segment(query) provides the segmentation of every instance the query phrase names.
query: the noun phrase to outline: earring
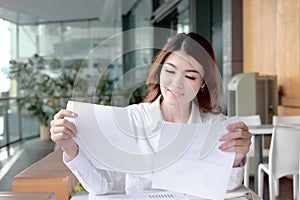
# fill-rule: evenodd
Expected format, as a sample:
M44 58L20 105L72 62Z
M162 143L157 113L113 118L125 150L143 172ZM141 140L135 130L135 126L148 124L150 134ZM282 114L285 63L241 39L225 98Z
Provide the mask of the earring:
M201 87L201 92L203 92L205 88L205 84L204 83Z

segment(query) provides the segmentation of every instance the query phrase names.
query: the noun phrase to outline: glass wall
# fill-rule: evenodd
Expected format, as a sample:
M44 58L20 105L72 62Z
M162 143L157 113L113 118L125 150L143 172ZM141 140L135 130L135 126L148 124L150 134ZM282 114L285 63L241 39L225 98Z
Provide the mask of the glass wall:
M38 34L37 39L38 37L38 47L37 45L38 52L37 52L39 55L49 57L53 57L63 59L63 50L59 44L62 42L61 32L61 24L59 23L51 23L47 24L42 24L37 26Z
M144 83L146 79L147 73L152 61L153 55L153 51L152 49L148 49L142 48L140 47L147 46L151 46L153 43L153 37L151 32L145 31L144 34L139 34L135 35L135 40L132 42L135 42L134 47L135 45L135 59L134 57L136 70L135 71L135 83L137 87ZM134 17L135 28L151 27L151 23L150 19L152 12L152 6L151 1L147 0L143 0L139 2L139 4L132 10L132 14Z
M19 26L18 29L19 32L18 37L19 44L18 48L19 52L19 58L20 58L24 59L29 57L36 53L37 53L38 48L37 39L37 26L35 25L31 25L33 26Z
M1 34L0 41L1 45L0 52L1 57L0 62L0 147L7 145L7 141L15 141L19 139L18 131L18 127L14 126L10 123L9 118L14 118L14 108L17 104L15 100L9 98L8 96L10 88L11 81L8 77L9 69L9 62L11 58L11 31L13 27L11 27L9 22L0 19L0 36ZM11 129L12 134L7 134L9 129Z
M35 121L36 120L30 120L30 118L26 117L22 117L20 112L19 111L19 107L18 100L15 98L2 97L1 99L0 97L0 148L6 146L7 144L16 142L21 140L21 137L26 138L39 135L38 134L37 129L33 129L33 127L37 127ZM22 137L22 133L23 131L24 135ZM21 122L23 119L23 125Z
M19 25L8 23L10 40L11 50L7 53L12 56L7 60L6 71L8 74L9 68L9 62L11 58L20 63L28 63L35 53L44 59L42 66L43 73L47 74L56 81L62 83L61 78L73 83L77 78L76 70L78 73L80 68L85 68L82 75L85 81L82 85L87 84L87 86L81 87L82 92L81 95L83 101L89 102L102 103L102 96L98 98L94 98L95 94L94 88L98 88L99 80L104 69L107 69L108 79L103 79L106 85L104 89L111 90L112 82L120 78L122 71L122 58L113 57L114 54L122 52L122 36L119 40L115 40L110 44L104 43L109 37L122 32L121 5L117 5L110 16L115 16L115 18L96 20L86 20L66 22L50 23L46 23L31 25ZM38 136L40 123L38 119L30 116L25 110L19 110L17 98L23 97L18 90L18 80L11 80L10 87L10 92L4 98L0 99L0 146L4 146L11 142L17 141L22 138L28 138ZM64 93L56 93L62 107L65 106L65 102L72 97L73 92L70 86L68 91ZM91 80L96 80L94 85L88 85ZM100 45L102 47L100 52L97 48ZM1 65L1 71L5 70ZM46 95L44 101L48 101ZM57 100L50 100L56 103ZM1 88L3 82L1 78ZM29 96L25 92L23 95ZM107 64L111 61L111 65ZM63 95L63 98L58 97ZM48 90L51 90L49 86Z
M144 84L148 70L153 58L153 52L151 46L153 42L153 35L150 31L143 34L135 34L133 39L128 43L124 42L124 31L132 29L152 26L150 19L152 14L152 1L147 0L137 1L125 14L121 3L116 3L113 10L108 13L100 15L98 20L89 20L67 21L52 23L44 22L40 24L26 25L22 25L10 24L11 58L19 63L30 63L29 58L32 58L36 54L44 59L42 66L44 72L57 81L60 79L67 79L63 75L63 71L76 69L71 81L77 82L77 89L84 92L80 94L76 94L79 99L83 101L97 103L108 103L103 101L104 95L97 99L94 95L100 95L94 91L100 89L102 93L113 92L115 85L121 81L125 68L134 69L133 78L133 90L137 89ZM0 130L3 141L15 141L23 137L30 137L37 136L39 123L37 119L30 117L25 110L19 110L17 99L22 96L19 90L18 84L18 80L12 80L10 84L9 100L7 106L1 108L0 121ZM124 61L126 45L129 45L134 50L130 62L135 65L127 65ZM127 105L129 102L124 101L128 95L120 94L121 100L117 101L115 105ZM70 88L71 92L64 93L66 99L70 99L74 93L74 88ZM126 16L130 16L130 23L128 27L124 29L124 20ZM119 90L124 91L124 84L118 84L122 87ZM9 122L5 125L4 114ZM10 138L4 137L9 130ZM103 80L105 87L99 85L103 84ZM130 103L138 102L134 100ZM17 122L19 126L15 126ZM144 48L146 46L151 48Z
M159 6L153 13L152 19L153 21L153 25L156 27L161 27L173 30L178 32L179 33L185 32L186 33L190 31L190 19L189 0L181 0L183 1L178 1L174 2L170 1L159 1Z
M184 0L180 2L177 7L177 14L178 12L177 19L177 28L176 28L178 33L188 33L190 31L190 27L189 10L189 4L188 0Z
M7 125L6 121L7 117L7 100L1 100L0 103L0 147L4 146L5 144L6 146L7 137L7 133L6 129Z
M148 0L143 0L141 1L137 1L136 3L130 11L122 16L123 40L122 56L123 64L123 72L122 79L117 86L116 92L121 95L123 100L118 103L124 106L133 103L137 103L141 101L141 98L135 98L131 96L141 96L145 86L145 82L148 70L152 62L153 56L153 52L152 48L153 42L153 34L150 28L152 25L150 20L152 12L152 2Z
M9 23L10 29L10 39L11 49L10 54L12 59L14 59L18 58L18 44L17 46L18 42L17 36L18 34L18 27L17 25L13 23Z
M9 91L10 81L7 77L7 75L9 71L9 62L11 57L10 53L11 49L10 38L11 40L10 33L10 23L1 19L0 20L0 45L1 43L0 53L1 57L0 62L0 98L2 92L6 92Z
M44 66L45 70L50 71L51 76L55 76L59 78L61 71L78 67L78 63L81 63L80 67L82 70L78 69L78 74L73 77L73 79L80 80L75 90L79 89L85 92L76 96L83 101L97 103L107 103L100 99L95 99L95 87L97 88L101 81L106 81L107 76L109 84L99 89L114 91L114 85L121 82L121 78L124 74L124 69L133 70L132 84L130 90L131 93L144 84L148 70L153 58L153 52L152 48L142 48L146 46L151 47L153 35L150 31L143 34L135 34L133 39L128 43L124 42L122 32L136 28L151 27L152 1L146 0L142 0L135 3L128 13L123 13L121 3L116 4L113 11L106 16L100 16L98 20L86 20L65 22L35 24L33 25L22 25L10 24L11 49L10 53L12 58L18 62L29 62L27 58L32 58L34 54L41 56L45 59ZM1 106L0 122L1 145L5 145L5 141L15 141L23 137L30 137L37 136L39 123L37 119L31 117L23 110L19 110L17 100L20 96L18 89L18 80L12 80L10 86L10 92L7 97L13 99L8 101L4 100L0 103L7 106ZM119 100L115 102L115 105L127 105L127 94L124 95L124 85L119 83L121 94ZM124 62L127 52L124 53L127 44L134 50L130 59L130 64ZM127 14L130 19L130 23L128 27L124 29L124 20ZM130 103L135 103L140 100L135 99ZM10 138L6 137L6 133L10 133ZM15 126L17 122L19 126Z

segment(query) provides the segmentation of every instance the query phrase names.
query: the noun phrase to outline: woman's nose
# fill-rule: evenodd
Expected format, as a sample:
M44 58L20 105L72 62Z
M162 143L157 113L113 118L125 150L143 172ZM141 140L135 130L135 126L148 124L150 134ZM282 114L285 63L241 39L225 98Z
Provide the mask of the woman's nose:
M172 85L176 88L182 89L184 84L183 82L184 80L182 75L178 74L174 76L172 81Z

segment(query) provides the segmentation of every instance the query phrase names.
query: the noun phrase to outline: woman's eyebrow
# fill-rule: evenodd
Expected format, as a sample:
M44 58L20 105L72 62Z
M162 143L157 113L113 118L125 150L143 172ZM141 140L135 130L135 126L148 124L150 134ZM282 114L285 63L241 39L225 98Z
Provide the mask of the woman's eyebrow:
M200 72L196 70L192 69L188 69L184 71L187 72L191 72L200 74Z
M169 65L177 69L177 68L174 64L170 63L163 63Z
M196 70L192 69L188 69L184 71L187 72L191 72L200 74L200 72ZM169 65L175 68L176 69L178 68L173 64L171 63L163 63Z

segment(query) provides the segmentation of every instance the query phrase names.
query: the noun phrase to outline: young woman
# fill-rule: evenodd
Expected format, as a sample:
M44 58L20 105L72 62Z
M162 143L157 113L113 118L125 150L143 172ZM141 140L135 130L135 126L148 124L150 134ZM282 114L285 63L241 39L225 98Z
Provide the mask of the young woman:
M155 59L153 64L149 72L148 78L146 83L149 89L147 97L143 103L128 106L129 114L139 123L148 124L149 119L153 120L159 121L163 120L178 123L202 123L212 121L221 114L216 103L218 95L218 79L214 53L210 43L203 37L195 33L178 34L171 39L163 48ZM76 117L77 114L62 108L54 117L54 119L51 123L51 137L53 141L60 145L64 152L63 156L65 164L69 167L79 180L87 191L94 194L104 194L110 191L121 176L119 173L96 169L83 153L73 139L78 133L75 125L64 119L64 117ZM228 152L236 152L235 158L229 183L227 189L235 189L241 185L243 177L243 166L246 154L249 150L251 135L248 131L248 127L242 122L238 122L228 126L229 133L220 138L220 141L226 141L218 149ZM151 188L151 180L137 175L126 174L126 193L131 193L140 191ZM158 116L153 119L152 116Z

